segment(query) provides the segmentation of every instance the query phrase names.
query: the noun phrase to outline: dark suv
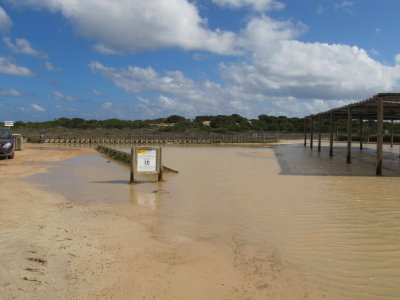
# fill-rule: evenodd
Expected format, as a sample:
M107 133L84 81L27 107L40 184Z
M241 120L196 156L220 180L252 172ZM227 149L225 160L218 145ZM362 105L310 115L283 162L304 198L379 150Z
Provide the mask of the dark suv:
M11 132L8 128L4 128L0 127L0 157L8 157L9 159L13 159L14 157L14 140Z

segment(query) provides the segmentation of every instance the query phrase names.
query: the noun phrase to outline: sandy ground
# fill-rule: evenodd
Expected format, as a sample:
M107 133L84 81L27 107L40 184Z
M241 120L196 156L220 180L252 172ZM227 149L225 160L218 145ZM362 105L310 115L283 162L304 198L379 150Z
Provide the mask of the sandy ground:
M265 279L275 275L273 269L257 268L255 264L240 259L236 250L226 246L204 241L179 240L173 243L160 240L151 231L151 218L147 219L145 214L139 214L129 203L111 204L72 203L61 195L45 192L35 185L21 180L30 175L46 171L52 167L61 167L56 164L46 164L94 152L90 149L58 150L54 149L42 150L28 148L16 153L14 160L0 160L1 183L0 196L0 299L281 299L269 289ZM239 251L251 251L251 249L243 249ZM283 285L280 290L286 290Z

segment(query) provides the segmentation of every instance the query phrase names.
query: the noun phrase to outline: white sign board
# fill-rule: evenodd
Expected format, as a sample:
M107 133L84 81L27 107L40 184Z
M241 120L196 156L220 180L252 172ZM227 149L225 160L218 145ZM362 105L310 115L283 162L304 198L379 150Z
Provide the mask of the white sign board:
M6 127L9 127L14 126L14 122L12 121L5 121L4 123Z
M157 150L141 149L139 149L137 153L137 172L156 172L157 170Z

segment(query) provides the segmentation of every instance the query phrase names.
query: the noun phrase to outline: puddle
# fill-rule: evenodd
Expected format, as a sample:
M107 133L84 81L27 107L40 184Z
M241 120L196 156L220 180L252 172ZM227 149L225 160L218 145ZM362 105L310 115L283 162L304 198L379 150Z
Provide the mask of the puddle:
M87 202L124 202L146 207L155 211L152 226L153 232L166 240L174 241L178 239L197 240L206 240L215 244L227 244L246 266L255 271L248 276L261 281L266 279L262 272L273 273L274 281L268 282L271 286L280 280L305 288L309 299L349 299L353 300L400 299L400 203L398 195L399 175L398 161L391 167L396 169L391 177L361 176L373 172L371 165L375 156L367 151L360 153L354 152L354 163L350 167L346 165L339 149L335 149L335 158L326 157L326 149L320 154L296 145L272 148L222 147L163 147L163 163L179 170L179 174L168 175L164 182L129 185L129 168L111 161L101 155L87 155L57 163L64 167L50 168L48 173L35 175L28 179L32 182L41 184L48 190L62 194L72 201ZM274 270L269 269L273 260ZM282 295L288 294L282 289Z
M76 202L130 202L135 203L139 202L137 194L139 192L144 195L149 194L153 195L152 191L158 188L158 185L154 183L143 183L139 185L129 185L129 168L125 166L100 155L95 154L93 155L86 155L54 163L47 163L50 165L58 165L61 167L50 168L47 173L33 175L26 179L31 182L42 185L48 191L61 194L71 201Z

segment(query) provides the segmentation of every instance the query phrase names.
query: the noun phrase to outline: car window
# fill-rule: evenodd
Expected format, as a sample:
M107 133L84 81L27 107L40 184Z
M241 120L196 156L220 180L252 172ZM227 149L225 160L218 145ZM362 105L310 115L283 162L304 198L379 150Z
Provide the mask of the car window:
M11 138L11 136L10 131L6 130L0 130L0 138Z

